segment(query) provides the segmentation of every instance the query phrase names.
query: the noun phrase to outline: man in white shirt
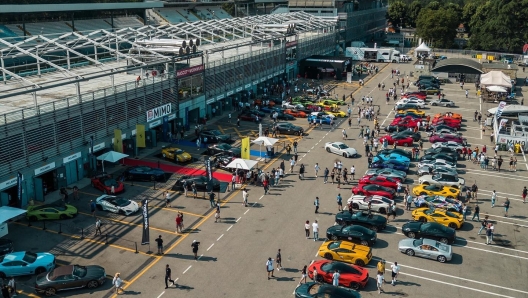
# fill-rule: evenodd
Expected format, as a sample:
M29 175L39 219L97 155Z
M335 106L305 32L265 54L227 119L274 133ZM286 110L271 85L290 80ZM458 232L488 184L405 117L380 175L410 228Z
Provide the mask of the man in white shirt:
M392 276L392 285L395 286L396 279L399 273L400 269L400 267L397 262L393 262L395 263L392 266L391 264Z
M378 293L384 292L382 288L382 286L384 282L384 278L383 274L379 273L377 275L376 281L377 279L377 285Z
M314 234L314 241L318 241L319 240L318 235L319 227L318 222L316 219L313 224L312 222L313 236Z
M266 268L268 275L268 279L269 281L270 277L274 277L273 272L274 272L273 261L273 260L270 256L268 259L266 263Z
M356 179L355 178L355 168L353 165L350 170L350 175L352 176L352 180Z
M335 270L337 271L332 275L332 282L333 286L339 286L339 279L340 275L339 270Z
M320 169L319 165L318 164L317 162L315 166L314 165L315 173L315 177L318 177L318 172Z
M242 193L243 195L243 204L241 205L244 205L246 207L248 203L248 192L246 188L244 188Z

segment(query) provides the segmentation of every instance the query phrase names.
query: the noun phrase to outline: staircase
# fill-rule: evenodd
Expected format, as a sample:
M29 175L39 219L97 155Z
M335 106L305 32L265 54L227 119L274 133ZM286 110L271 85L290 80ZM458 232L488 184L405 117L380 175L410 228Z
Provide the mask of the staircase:
M26 30L25 31L22 25L17 25L18 28L26 34L24 35L31 36L32 36L32 34Z
M147 13L151 20L152 19L156 20L160 25L166 25L171 23L164 17L154 9L149 9L148 8Z

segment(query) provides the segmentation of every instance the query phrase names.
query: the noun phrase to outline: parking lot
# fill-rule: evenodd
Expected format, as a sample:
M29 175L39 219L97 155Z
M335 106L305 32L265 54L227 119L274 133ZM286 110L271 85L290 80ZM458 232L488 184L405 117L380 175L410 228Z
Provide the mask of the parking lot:
M338 119L336 128L309 129L306 119L297 119L292 123L305 127L306 136L299 138L299 164L304 164L308 172L304 181L298 179L297 172L288 176L265 197L261 187L249 186L249 207L242 206L242 197L239 190L221 195L221 222L215 224L208 199L191 199L171 190L172 207L164 207L163 192L170 189L179 176L173 173L165 183L135 182L126 182L124 196L135 200L150 199L150 246L141 245L142 217L140 213L124 216L101 211L95 213L103 222L103 236L94 236L95 219L90 214L89 201L102 194L89 186L81 188L81 200L72 202L79 210L79 216L70 220L27 223L23 221L9 224L9 231L16 250L49 251L57 256L59 264L96 264L104 266L108 276L120 271L125 283L125 294L140 297L170 297L180 295L187 297L290 297L299 281L301 268L320 258L316 254L321 243L304 237L304 222L318 220L323 240L327 228L333 225L337 208L335 197L340 193L346 202L356 181L339 189L336 185L324 184L321 177L315 177L313 169L316 162L323 169L332 167L335 160L340 159L347 168L355 166L357 180L368 168L355 115L351 129L344 119ZM471 211L479 203L481 220L487 214L496 226L492 245L485 245L485 237L477 235L480 222L471 221L472 213L457 234L452 261L444 264L430 260L410 257L397 252L398 241L405 238L401 232L401 226L410 219L410 212L400 209L385 231L378 233L378 240L373 249L374 259L368 264L370 279L366 288L360 291L363 297L378 296L375 285L376 263L381 258L386 259L388 267L395 261L401 265L401 273L396 286L385 285L386 294L403 297L464 297L472 295L478 297L528 297L528 287L524 281L528 258L528 212L522 202L521 192L528 175L528 164L524 155L519 153L517 172L485 170L469 161L459 162L457 170L468 186L476 182L479 188L478 202L469 205ZM482 103L476 98L473 85L467 85L470 91L468 99L457 84L441 85L447 98L456 102L456 108L426 107L425 112L430 115L450 111L462 114L464 118L461 131L472 148L486 146L493 152L488 129L484 136L479 124L473 121L474 110L485 112L497 104ZM381 108L379 121L384 127L394 118L393 103L385 104L385 91L378 90L378 83L392 84L390 70L398 68L405 76L414 70L410 64L389 64L353 94L357 103L362 96L370 95ZM232 134L237 146L239 137L256 136L259 128L253 123L243 121L239 127L223 118L208 127ZM345 143L357 149L362 157L347 159L325 152L324 143L340 140L343 127L349 136ZM280 247L285 270L275 271L276 278L267 281L264 265L268 257L274 257ZM59 293L60 297L77 296L112 297L110 280L102 288ZM509 216L505 218L502 207L491 208L490 193L497 190L499 207L507 196L511 202ZM260 162L259 167L267 172L291 157L282 152L269 163ZM201 149L181 146L198 161L185 166L202 171ZM164 289L164 270L166 263L172 267L172 276L180 287ZM25 295L32 296L33 277L19 279L19 287ZM178 211L184 214L185 233L176 235L174 221ZM154 240L160 234L164 240L165 255L157 256ZM334 90L340 96L355 91L351 85L340 83ZM172 164L159 158L156 149L140 160ZM193 240L201 241L198 261L194 261L190 246ZM413 166L406 182L411 188L418 182ZM320 214L314 214L313 202L317 195L321 200ZM281 136L281 142L293 142L297 137ZM423 131L424 148L431 148ZM510 157L507 152L499 152L505 159ZM252 146L251 150L259 150L258 146ZM384 278L391 278L388 271ZM356 105L353 114L358 115Z

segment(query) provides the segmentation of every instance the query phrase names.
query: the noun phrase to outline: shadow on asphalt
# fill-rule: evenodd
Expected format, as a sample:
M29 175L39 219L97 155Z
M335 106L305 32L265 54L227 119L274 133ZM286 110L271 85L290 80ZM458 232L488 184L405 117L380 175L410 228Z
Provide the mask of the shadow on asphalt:
M176 259L193 260L194 260L194 255L176 254L170 253L172 254L166 254L163 256L167 257L171 257ZM216 262L218 258L214 257L203 256L196 261L200 262L204 262L203 261L207 262L211 261Z

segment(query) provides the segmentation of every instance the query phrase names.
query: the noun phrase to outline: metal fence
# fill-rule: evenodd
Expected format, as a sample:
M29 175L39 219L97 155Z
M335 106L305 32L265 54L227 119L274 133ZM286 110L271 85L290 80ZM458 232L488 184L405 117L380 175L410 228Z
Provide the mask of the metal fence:
M513 56L515 60L522 60L523 55L518 54L506 53L495 52L485 51L474 50L458 49L444 49L432 48L430 52L437 54L447 54L454 55L458 57L471 58L477 58L477 56L485 54L495 58L492 60L501 60L504 55ZM409 48L405 47L407 48L403 48L403 54L408 53L416 47Z

